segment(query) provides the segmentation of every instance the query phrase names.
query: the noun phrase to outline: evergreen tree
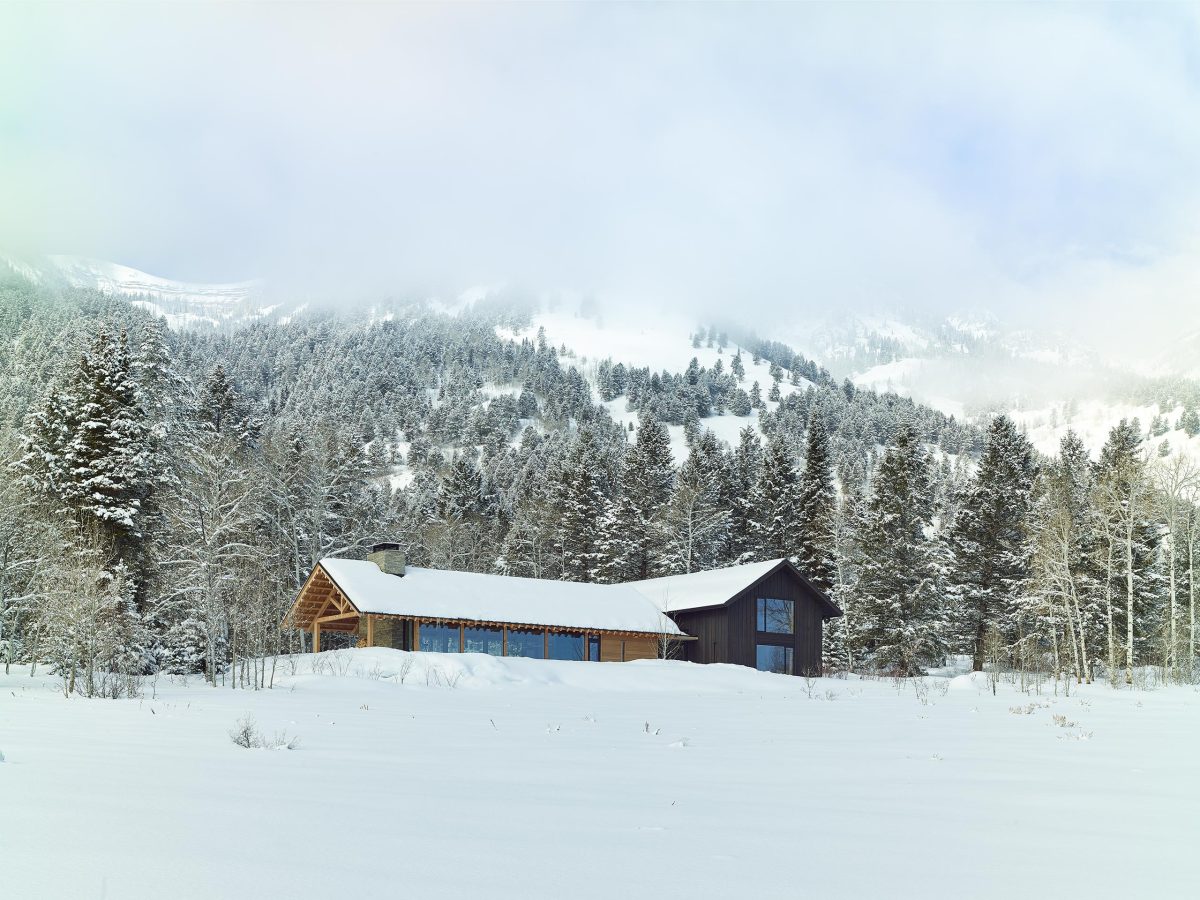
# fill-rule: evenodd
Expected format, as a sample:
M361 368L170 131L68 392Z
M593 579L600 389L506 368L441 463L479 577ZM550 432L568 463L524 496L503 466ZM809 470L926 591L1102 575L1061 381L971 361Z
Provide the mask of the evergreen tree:
M561 561L561 576L563 580L588 582L597 580L602 559L596 525L601 519L606 507L606 499L599 474L597 441L593 433L586 429L581 431L564 466L558 476L556 505L559 519L557 540Z
M637 579L649 578L657 573L657 561L663 554L664 536L662 525L662 510L670 497L674 479L674 470L668 430L654 416L649 414L642 417L636 435L634 445L627 451L622 479L622 487L637 513L631 534L638 544L631 568Z
M932 523L932 487L929 460L911 425L900 425L873 478L871 494L855 529L854 552L858 575L853 601L855 611L854 640L878 670L905 675L919 675L926 666L940 663L945 656L945 615L939 604L943 574L937 543L929 533Z
M955 561L955 580L959 603L954 623L958 641L972 656L974 671L982 671L989 631L1010 645L1023 635L1019 620L1022 600L1026 597L1031 573L1033 486L1036 470L1033 447L1006 416L997 416L992 420L976 478L960 502L952 538Z
M802 541L800 480L791 451L781 437L775 435L768 443L754 497L754 518L760 552L767 558L794 557L800 552Z
M799 539L797 551L797 565L813 583L828 592L834 584L835 558L833 535L834 518L836 510L836 494L833 482L832 459L826 427L822 418L813 415L808 428L804 466L799 485L798 513Z
M65 381L52 390L41 407L28 418L22 440L23 455L18 466L30 488L75 514L83 526L99 528L98 544L111 552L110 563L124 562L131 571L130 582L139 596L144 573L143 540L144 508L152 491L153 436L142 407L125 332L114 339L102 328Z
M595 580L605 583L617 583L638 580L642 577L641 563L644 558L643 547L639 537L641 526L641 517L637 506L628 492L622 492L617 498L607 500L604 505L604 511L598 523L598 561Z
M726 559L731 565L754 561L759 558L761 545L759 532L756 526L756 489L762 470L763 449L754 426L747 426L740 431L738 446L731 455L729 470L730 518L728 532Z

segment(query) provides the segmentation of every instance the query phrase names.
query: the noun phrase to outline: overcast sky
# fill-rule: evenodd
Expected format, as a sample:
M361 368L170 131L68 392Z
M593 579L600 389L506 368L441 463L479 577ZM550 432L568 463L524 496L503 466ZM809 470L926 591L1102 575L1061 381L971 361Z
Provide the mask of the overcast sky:
M0 247L103 257L173 278L216 281L265 276L282 284L346 285L346 290L453 290L482 283L784 313L829 305L1107 312L1122 306L1161 313L1200 305L1200 15L1186 6L904 5L385 5L11 6L0 7Z

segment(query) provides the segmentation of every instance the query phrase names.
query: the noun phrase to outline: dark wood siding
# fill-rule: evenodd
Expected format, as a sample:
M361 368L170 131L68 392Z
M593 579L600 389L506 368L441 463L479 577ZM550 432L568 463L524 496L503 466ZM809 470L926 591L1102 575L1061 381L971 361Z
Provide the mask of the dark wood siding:
M684 613L677 613L673 617L682 631L698 640L682 642L682 646L686 660L698 663L712 663L729 662L727 644L726 610L722 608Z
M823 616L825 607L816 595L786 566L782 566L754 585L737 595L722 607L675 613L671 616L684 632L698 639L685 643L687 661L701 663L725 662L755 667L758 639L756 621L757 599L761 597L793 600L795 612L795 632L792 638L794 670L796 674L819 674L821 670ZM764 643L789 643L785 635L764 635Z

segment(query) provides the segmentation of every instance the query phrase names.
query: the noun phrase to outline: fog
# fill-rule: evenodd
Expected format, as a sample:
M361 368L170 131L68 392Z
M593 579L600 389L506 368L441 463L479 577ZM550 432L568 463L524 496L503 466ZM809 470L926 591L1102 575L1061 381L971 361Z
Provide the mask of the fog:
M1124 339L1200 307L1200 16L1185 7L1027 5L650 6L576 5L88 5L5 6L0 14L0 248L100 257L182 280L225 281L264 276L276 288L349 301L384 293L453 292L480 283L537 292L573 291L622 303L742 313L762 323L832 308L987 309L1030 323L1072 323Z

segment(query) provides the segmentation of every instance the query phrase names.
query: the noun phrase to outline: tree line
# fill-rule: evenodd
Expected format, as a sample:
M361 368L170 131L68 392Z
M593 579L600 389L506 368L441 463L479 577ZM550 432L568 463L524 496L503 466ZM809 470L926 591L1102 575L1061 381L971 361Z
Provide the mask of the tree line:
M1174 679L1192 678L1196 653L1195 610L1196 477L1186 462L1149 453L1147 438L1133 422L1116 426L1095 462L1072 434L1053 459L1041 458L1009 420L998 416L984 432L903 398L842 385L779 345L724 346L720 366L656 373L607 359L588 377L542 335L514 342L497 336L520 313L483 307L454 318L400 305L388 317L318 312L221 333L172 332L130 303L81 292L50 296L28 284L0 284L0 308L12 340L0 350L0 456L0 651L7 661L53 666L69 691L120 697L146 672L202 673L214 683L261 686L271 680L265 659L303 649L304 634L281 626L295 592L320 557L362 555L375 540L399 540L415 565L584 581L615 582L791 556L847 613L827 627L828 668L913 675L964 652L976 665L1038 667L1081 680L1134 677L1135 667L1153 663ZM808 381L808 388L735 406L748 387L741 353L771 361L772 383ZM732 447L704 427L711 415L754 413ZM613 420L600 401L623 398L638 420L632 432ZM681 425L688 452L676 460L668 424ZM715 329L699 339L727 342Z

